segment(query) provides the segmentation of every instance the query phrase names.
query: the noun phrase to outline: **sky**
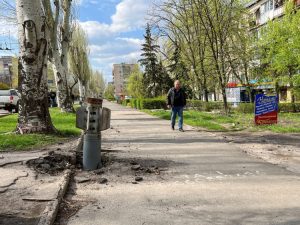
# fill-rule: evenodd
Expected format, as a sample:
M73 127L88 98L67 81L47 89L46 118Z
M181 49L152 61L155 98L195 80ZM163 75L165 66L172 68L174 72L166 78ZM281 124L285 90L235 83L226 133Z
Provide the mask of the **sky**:
M78 11L80 23L88 35L90 46L90 58L93 68L102 71L107 81L112 81L112 65L115 63L131 63L135 62L139 59L141 52L141 45L143 42L143 36L146 24L147 13L148 13L152 5L152 0L77 0L79 12Z
M143 35L145 31L146 21L147 16L154 0L75 0L77 6L76 9L76 15L81 25L88 35L90 47L90 61L93 68L103 73L107 82L112 81L112 65L116 63L134 63L139 59L141 52L141 45L143 42ZM13 27L8 26L1 21L0 22L0 44L6 45L6 43L9 47L11 42L13 51L0 51L0 55L17 54L18 50L17 44L17 30ZM9 29L11 36L10 40L5 35Z

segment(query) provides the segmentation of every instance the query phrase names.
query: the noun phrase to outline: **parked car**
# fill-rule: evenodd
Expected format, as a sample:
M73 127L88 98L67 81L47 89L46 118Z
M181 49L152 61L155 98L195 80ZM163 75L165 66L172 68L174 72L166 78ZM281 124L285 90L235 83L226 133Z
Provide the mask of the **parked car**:
M9 89L11 90L0 90L0 109L9 110L7 111L12 112L14 109L17 113L19 109L19 102L20 98L17 90L13 89Z

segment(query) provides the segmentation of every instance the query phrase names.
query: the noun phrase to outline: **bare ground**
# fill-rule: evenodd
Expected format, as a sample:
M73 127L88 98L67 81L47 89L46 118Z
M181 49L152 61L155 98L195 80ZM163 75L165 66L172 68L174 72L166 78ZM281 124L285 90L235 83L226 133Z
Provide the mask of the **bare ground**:
M249 132L246 131L242 132L222 133L220 136L220 133L215 133L215 135L225 139L230 143L234 143L246 153L250 155L255 157L260 158L268 162L285 168L293 172L300 173L300 134L280 134L267 131L265 132Z

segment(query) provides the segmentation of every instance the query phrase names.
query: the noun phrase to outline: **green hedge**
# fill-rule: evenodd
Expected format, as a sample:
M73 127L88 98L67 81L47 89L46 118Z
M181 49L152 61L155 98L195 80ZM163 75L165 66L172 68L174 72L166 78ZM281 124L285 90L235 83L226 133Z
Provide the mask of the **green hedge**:
M282 112L300 112L300 103L293 103L295 104L289 103L280 103L279 106L279 111Z
M131 99L130 104L130 105L132 108L141 109L165 109L167 108L165 99L160 98L148 98L144 99Z
M130 99L125 99L121 101L121 104L124 106L128 106L129 103L130 105Z
M300 112L300 103L296 103L295 102L294 107L292 103L279 103L279 112L292 112L297 111L295 112ZM233 109L236 111L240 113L254 113L254 104L252 103L240 103L237 108ZM294 109L295 106L295 111Z
M209 111L218 110L222 110L224 109L223 102L206 102L199 100L187 100L187 107L193 109L201 111Z
M235 109L234 107L234 111L241 113L254 113L254 104L252 103L240 103Z
M164 98L148 98L144 99L135 99L125 100L121 103L126 106L131 106L132 108L141 109L166 109L167 107L166 102ZM200 111L205 111L209 112L215 110L223 110L223 102L206 102L199 100L187 100L187 106L188 108ZM237 107L233 108L230 102L229 104L230 110L232 110L241 113L254 113L254 104L252 103L240 103ZM282 112L294 112L294 107L296 112L300 112L300 103L295 103L293 107L293 103L280 103L279 106L279 111Z
M130 106L133 108L137 108L137 99L131 99L130 102Z

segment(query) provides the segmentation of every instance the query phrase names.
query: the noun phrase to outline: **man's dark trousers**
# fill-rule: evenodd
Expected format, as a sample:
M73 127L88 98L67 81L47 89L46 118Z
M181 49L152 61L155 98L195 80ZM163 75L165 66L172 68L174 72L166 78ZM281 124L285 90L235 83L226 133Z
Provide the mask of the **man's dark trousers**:
M178 124L179 129L182 129L183 127L183 108L185 107L181 106L174 106L172 107L171 120L171 126L173 127L175 126L177 114L178 114L179 119Z

